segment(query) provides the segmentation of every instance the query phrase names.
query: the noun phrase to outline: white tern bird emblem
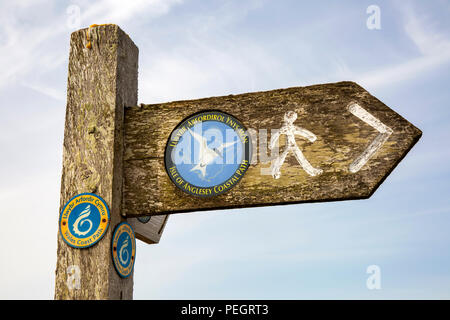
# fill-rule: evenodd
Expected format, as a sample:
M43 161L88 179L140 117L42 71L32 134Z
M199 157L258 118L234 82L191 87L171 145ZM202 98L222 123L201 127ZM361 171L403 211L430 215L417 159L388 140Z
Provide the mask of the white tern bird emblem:
M194 132L188 128L189 131L194 138L200 145L199 153L198 162L190 171L199 171L204 179L206 176L206 169L209 164L211 164L215 158L219 156L223 157L223 150L237 143L237 141L232 142L224 143L217 148L209 148L207 145L207 139L204 137Z

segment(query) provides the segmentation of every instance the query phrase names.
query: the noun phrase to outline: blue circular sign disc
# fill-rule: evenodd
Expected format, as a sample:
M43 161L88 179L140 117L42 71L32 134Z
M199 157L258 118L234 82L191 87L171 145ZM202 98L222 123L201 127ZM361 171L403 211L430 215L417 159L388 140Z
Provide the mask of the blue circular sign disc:
M105 201L98 195L91 193L82 193L70 199L66 204L60 214L59 225L60 233L64 241L70 246L76 248L86 248L92 246L102 239L108 228L110 219L109 209Z
M133 270L134 266L136 250L136 242L134 233L132 228L127 222L123 222L118 224L113 234L112 241L112 257L115 268L119 275L123 278L129 277Z
M244 175L250 164L251 152L251 141L246 129L237 119L230 115L219 111L208 111L195 114L186 119L178 125L172 133L166 147L165 161L167 173L176 186L183 191L196 196L206 197L218 195L228 191L236 185Z

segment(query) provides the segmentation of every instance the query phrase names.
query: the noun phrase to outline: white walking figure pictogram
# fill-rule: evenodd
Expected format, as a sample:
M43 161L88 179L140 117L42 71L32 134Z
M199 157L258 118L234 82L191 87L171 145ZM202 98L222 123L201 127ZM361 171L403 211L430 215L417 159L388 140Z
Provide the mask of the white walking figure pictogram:
M302 152L297 145L295 138L295 135L299 135L307 139L311 142L316 141L317 137L311 132L303 128L293 125L297 118L297 113L293 111L287 111L284 116L284 124L271 138L269 148L272 150L282 134L286 135L287 140L286 143L286 147L282 154L277 156L272 162L271 167L272 178L279 179L281 175L280 169L284 162L288 153L292 151L295 157L304 170L311 176L315 176L320 175L323 171L322 169L314 168L304 156Z

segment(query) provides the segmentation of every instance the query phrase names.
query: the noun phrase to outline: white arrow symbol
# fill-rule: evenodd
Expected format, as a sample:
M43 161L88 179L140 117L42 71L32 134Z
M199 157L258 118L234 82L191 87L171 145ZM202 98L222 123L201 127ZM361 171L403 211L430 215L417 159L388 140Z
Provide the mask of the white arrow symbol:
M348 107L349 112L350 112L357 117L374 128L380 133L363 152L356 159L349 167L350 172L355 173L359 171L367 162L380 148L393 132L391 128L387 126L356 103L351 103Z

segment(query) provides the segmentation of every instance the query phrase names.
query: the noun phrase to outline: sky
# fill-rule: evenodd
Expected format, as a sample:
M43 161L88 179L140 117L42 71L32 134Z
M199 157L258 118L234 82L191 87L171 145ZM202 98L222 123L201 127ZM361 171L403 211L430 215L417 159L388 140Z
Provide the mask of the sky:
M178 214L171 216L159 244L149 245L138 241L134 277L134 299L450 299L450 208L449 131L450 115L450 2L442 0L428 1L211 1L189 0L111 1L8 1L0 0L0 192L2 226L0 252L0 299L53 299L59 202L70 33L95 23L115 23L128 33L139 48L139 103L154 103L349 80L356 82L423 131L422 138L369 200L363 200ZM373 25L373 4L379 9L379 25ZM369 285L375 275L377 286Z

